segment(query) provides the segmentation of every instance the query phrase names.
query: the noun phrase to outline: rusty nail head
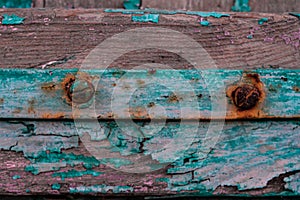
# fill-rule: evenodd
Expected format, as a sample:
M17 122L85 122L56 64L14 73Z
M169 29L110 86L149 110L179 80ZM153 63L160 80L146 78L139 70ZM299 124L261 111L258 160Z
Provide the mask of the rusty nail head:
M86 80L77 79L72 81L67 85L67 95L68 97L73 103L78 104L82 104L87 102L91 100L95 92L95 88L94 88L93 84Z
M236 106L241 110L248 110L256 106L259 101L260 95L260 91L255 86L248 84L244 84L242 85L237 87L232 93L232 98L235 105Z

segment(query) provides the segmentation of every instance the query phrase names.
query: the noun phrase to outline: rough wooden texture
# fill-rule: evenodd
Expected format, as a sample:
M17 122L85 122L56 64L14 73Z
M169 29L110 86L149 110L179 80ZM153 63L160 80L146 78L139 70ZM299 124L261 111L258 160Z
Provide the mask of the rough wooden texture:
M300 194L298 180L299 168L299 121L239 122L227 122L217 144L203 158L203 139L209 123L202 123L201 127L193 139L193 143L187 147L183 157L176 160L179 151L173 155L174 162L170 165L150 173L138 173L134 174L126 172L133 164L135 172L139 172L137 166L145 165L143 169L161 167L158 163L163 163L170 158L168 154L156 152L158 148L154 144L167 147L167 143L176 138L176 133L166 134L167 132L177 128L177 122L168 122L164 130L157 132L154 137L139 141L121 131L115 125L99 122L105 134L102 139L91 136L92 140L81 142L73 139L79 137L73 123L21 121L9 122L2 121L0 126L1 140L1 148L6 151L1 151L1 194L62 194L75 193L105 195L129 194L142 195L165 195L169 194L210 195L224 194L237 195L243 194L252 195L285 195ZM96 159L86 150L85 146L102 147L101 158ZM30 125L35 128L30 132L23 131ZM94 134L92 130L84 130L90 134ZM133 162L133 158L140 159ZM185 130L189 130L188 125Z
M33 7L38 8L123 8L123 0L115 0L111 1L103 0L33 0Z
M300 26L298 17L286 15L241 13L231 13L229 17L225 17L218 19L208 18L212 25L208 27L201 26L198 21L197 16L185 15L160 15L160 19L158 24L131 22L131 15L118 13L108 13L97 10L0 10L1 15L13 13L26 18L23 25L11 26L1 26L0 63L1 68L19 67L24 68L39 68L50 62L57 61L53 67L68 68L80 67L83 60L97 45L109 37L127 30L140 27L157 27L180 31L200 43L214 60L219 68L226 69L254 69L263 67L280 67L288 69L298 68L300 56L299 50ZM178 56L168 52L148 49L128 53L122 56L113 63L111 67L117 66L121 64L124 69L141 64L154 62L164 64L175 68L190 67L189 63ZM270 20L262 25L258 25L258 20L265 16ZM248 39L250 34L253 39Z
M300 161L299 120L299 75L299 18L287 15L248 13L230 13L229 17L215 18L184 14L160 14L158 24L131 21L132 14L113 13L96 10L2 10L0 15L13 13L25 18L24 24L0 26L0 67L2 72L1 79L1 89L12 97L9 103L0 99L0 108L7 111L8 105L18 104L20 108L12 115L5 114L0 121L0 169L1 173L0 194L18 195L41 194L88 194L101 196L132 195L156 196L177 195L211 196L216 195L236 195L277 196L300 195L299 186ZM235 74L232 79L224 78L230 82L239 79L242 73L269 72L259 77L266 85L266 99L270 98L266 105L267 113L276 109L281 119L225 121L172 120L162 121L115 121L104 118L99 121L72 121L68 119L54 119L60 116L46 115L38 120L34 114L40 107L35 107L35 101L39 102L42 93L36 89L45 89L44 97L51 93L52 83L36 86L35 83L45 81L43 73L58 77L57 81L61 81L65 74L56 72L78 70L86 56L101 42L111 36L136 27L154 27L167 28L181 32L200 43L215 61L219 70ZM118 58L109 68L120 68L127 70L140 64L155 63L165 64L176 69L192 69L191 65L177 54L155 49L147 49L130 52ZM29 91L26 97L18 96L18 87L11 93L5 89L19 81L21 91ZM63 102L50 105L52 110L59 109L70 109L69 105ZM23 79L18 78L16 82L8 75L14 70L23 72ZM32 72L37 78L25 78L29 71L19 68L34 68ZM198 22L204 19L210 22L211 26L201 26ZM215 131L211 126L224 125L223 131ZM258 25L260 18L268 18L268 21ZM279 98L286 98L291 101L284 102ZM61 93L56 100L62 101ZM44 103L51 102L49 96ZM29 98L36 95L37 100ZM205 65L206 70L212 66ZM150 70L150 75L156 71ZM270 106L273 101L276 106ZM132 127L138 130L132 132Z
M220 11L227 12L231 11L232 7L234 4L235 0L143 0L142 5L144 8L169 9L175 10L179 9L190 10L213 11ZM290 1L282 0L249 0L249 6L251 7L251 11L256 12L274 13L293 12L300 12L300 0L288 0Z

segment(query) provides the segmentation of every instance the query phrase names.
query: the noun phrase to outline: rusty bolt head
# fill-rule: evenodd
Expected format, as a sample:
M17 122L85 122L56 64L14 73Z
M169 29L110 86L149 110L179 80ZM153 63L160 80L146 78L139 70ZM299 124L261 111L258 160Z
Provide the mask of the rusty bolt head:
M255 86L248 84L243 84L235 89L232 93L232 98L235 105L236 106L241 110L248 110L256 106L259 101L260 96L260 92Z
M69 84L67 87L67 94L69 99L74 103L78 104L82 104L87 102L90 101L93 96L95 92L95 88L94 88L93 84L86 80L82 80L78 79L69 83Z

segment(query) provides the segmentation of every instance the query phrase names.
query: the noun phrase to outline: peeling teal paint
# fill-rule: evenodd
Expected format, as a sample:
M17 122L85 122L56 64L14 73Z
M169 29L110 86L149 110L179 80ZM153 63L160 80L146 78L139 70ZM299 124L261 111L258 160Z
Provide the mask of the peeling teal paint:
M132 16L132 21L135 22L149 22L158 23L159 21L159 14L145 14L141 16Z
M66 180L64 179L69 178L80 177L86 175L98 176L104 173L100 172L98 172L93 170L79 171L75 170L71 169L73 170L69 170L65 172L57 172L52 174L52 177L60 177L61 179L62 180Z
M258 24L261 25L265 23L266 22L268 22L268 18L262 18L258 20Z
M17 25L22 24L25 18L23 18L13 14L12 15L4 14L3 17L2 21L2 25Z
M30 8L32 3L32 0L1 0L0 3L0 8Z
M14 180L19 179L22 177L20 175L15 175L12 177Z
M113 165L117 168L121 168L119 167L133 164L130 160L119 158L106 158L99 160L105 164L109 163Z
M299 18L300 20L300 13L288 13L291 15Z
M203 26L209 26L210 24L210 22L205 20L203 20L199 23Z
M191 15L203 17L216 17L214 18L228 17L231 15L229 14L220 13L214 12L209 12L191 11L187 11L173 10L175 11L167 10L161 10L151 9L137 10L133 10L115 9L106 9L103 11L111 13L134 14L146 14L144 13L155 14L167 15L182 14Z
M249 39L253 39L253 35L251 34L246 37Z
M117 186L99 185L94 185L92 186L87 186L71 187L70 189L70 193L76 193L87 194L104 193L104 194L110 192L108 191L112 191L112 193L122 193L126 192L126 193L135 191L134 190L132 187L128 186Z
M51 186L53 190L60 190L61 186L59 183L54 183L56 184L52 184L52 186Z
M251 7L249 5L249 0L235 0L235 3L233 7L232 6L232 11L237 12L249 12L251 11Z
M60 169L60 168L68 165L74 167L75 165L82 164L87 169L91 169L92 167L99 166L101 162L92 156L90 157L82 155L77 155L72 153L68 154L64 153L53 153L41 152L38 156L32 157L27 157L31 162L32 164L25 167L25 171L30 172L35 175L39 174L42 170L40 168L44 165L48 163L50 167L47 171L56 171Z
M140 0L124 0L123 5L125 9L140 9L138 8L142 5L141 4Z

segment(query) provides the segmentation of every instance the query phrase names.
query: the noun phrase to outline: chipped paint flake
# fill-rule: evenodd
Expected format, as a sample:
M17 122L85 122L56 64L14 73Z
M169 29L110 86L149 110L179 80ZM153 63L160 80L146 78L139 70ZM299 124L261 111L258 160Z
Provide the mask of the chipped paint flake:
M25 18L20 17L14 14L11 15L5 14L4 13L2 21L2 25L17 25L22 24Z
M132 16L132 21L135 22L149 22L158 23L159 21L159 14L145 14L141 16Z

